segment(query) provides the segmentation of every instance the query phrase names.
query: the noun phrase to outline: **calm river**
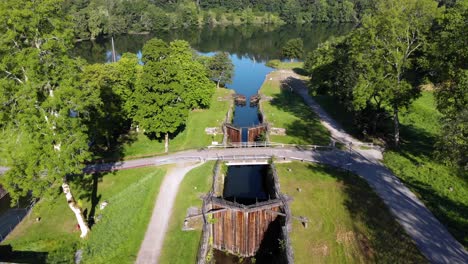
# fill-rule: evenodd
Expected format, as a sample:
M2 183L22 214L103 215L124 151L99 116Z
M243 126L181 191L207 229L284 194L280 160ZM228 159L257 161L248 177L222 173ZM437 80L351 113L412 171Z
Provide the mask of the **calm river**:
M155 37L168 41L179 39L187 40L192 47L202 54L210 55L217 51L229 52L235 68L235 73L232 83L228 87L247 97L247 102L250 96L257 93L265 78L272 69L264 65L268 60L281 58L281 47L289 40L293 38L302 38L305 52L312 51L321 43L333 36L338 36L348 33L354 25L346 24L313 24L308 25L273 27L264 26L260 27L253 26L205 27L198 29L176 30L168 32L156 32L146 35L122 35L114 38L117 57L124 53L129 52L141 55L141 50L146 41ZM77 43L73 53L85 59L90 63L111 61L112 55L110 38L96 41L88 41ZM246 106L236 106L233 123L237 126L244 127L255 125L259 123L257 107L250 107L248 102Z

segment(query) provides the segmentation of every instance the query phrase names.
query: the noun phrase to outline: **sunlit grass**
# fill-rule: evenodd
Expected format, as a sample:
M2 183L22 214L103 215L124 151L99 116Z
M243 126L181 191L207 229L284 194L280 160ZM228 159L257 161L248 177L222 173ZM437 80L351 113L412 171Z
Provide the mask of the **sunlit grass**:
M412 241L394 219L382 201L371 189L365 181L355 175L324 166L297 162L276 165L280 181L281 191L293 199L290 204L292 216L306 216L309 220L307 229L298 220L292 220L292 231L290 235L296 263L370 263L374 262L385 263L422 263L426 262Z
M436 150L435 145L438 135L442 133L439 119L442 115L437 111L433 93L425 90L420 97L412 103L408 110L404 111L400 114L402 144L398 150L387 150L384 154L384 163L417 195L434 214L464 246L468 248L468 173L440 162L435 154ZM343 108L336 99L328 96L318 96L316 100L334 119L340 123L347 132L356 135L360 132L355 129L350 113Z
M304 144L327 145L330 141L330 133L320 122L320 121L313 111L305 104L300 95L295 94L288 89L282 88L280 82L281 72L274 72L268 75L259 92L272 99L270 100L262 100L261 105L267 121L274 128L286 128L286 135L270 135L270 141L279 143L298 144Z
M49 199L44 199L35 206L30 216L20 223L10 236L2 244L11 244L14 251L23 251L44 252L48 254L47 263L73 263L75 251L80 248L92 248L92 252L86 252L87 263L108 263L118 255L119 263L132 263L135 259L154 205L155 198L159 190L159 186L165 173L165 168L148 167L121 171L105 174L97 178L98 182L94 203L106 200L110 203L102 212L102 221L94 225L88 238L85 242L79 238L80 233L76 226L77 224L74 215L69 208L63 195L57 191L57 195ZM87 178L81 185L72 184L72 192L88 215L92 210L93 178ZM95 204L96 208L95 216L100 215L99 204ZM35 222L37 217L41 218L40 222Z
M202 231L201 230L181 231L188 207L196 207L201 208L202 203L201 196L209 192L212 184L214 162L208 162L190 171L185 177L180 186L178 194L172 212L169 228L164 241L160 263L178 263L182 264L189 263L195 263ZM180 249L183 244L183 250Z
M195 110L190 113L184 130L183 130L169 141L169 149L171 152L181 150L201 148L210 145L213 139L221 144L222 140L222 134L217 135L214 137L205 133L205 128L210 127L220 127L224 121L230 105L231 101L228 100L233 91L231 90L221 88L216 90L215 94L213 96L211 105L209 109L199 110ZM126 159L142 156L162 154L164 151L164 140L151 140L142 133L139 133L136 138L137 140L124 146L123 153ZM218 98L223 100L218 100Z

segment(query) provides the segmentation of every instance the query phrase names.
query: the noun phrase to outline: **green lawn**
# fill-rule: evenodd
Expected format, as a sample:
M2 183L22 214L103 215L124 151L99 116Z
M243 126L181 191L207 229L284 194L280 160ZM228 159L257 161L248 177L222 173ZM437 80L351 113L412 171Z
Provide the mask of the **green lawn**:
M192 111L189 115L185 128L173 138L170 139L169 146L169 151L173 152L182 150L202 148L211 144L213 137L205 133L205 127L220 127L224 121L232 101L227 100L234 91L222 88L218 88L213 96L210 109ZM134 139L122 146L122 153L114 153L114 158L118 158L118 156L122 156L126 159L131 159L146 156L160 155L164 153L164 140L151 140L142 133L134 133L129 137ZM220 134L215 137L215 141L222 142L223 135ZM218 98L225 98L220 102Z
M291 205L291 211L294 216L306 216L310 221L308 227L304 228L300 222L292 220L292 231L290 235L296 263L423 263L427 262L417 249L415 245L395 220L379 197L373 192L366 182L357 176L328 167L314 164L296 162L276 165L280 181L281 191L293 198ZM300 193L297 188L301 189Z
M293 62L289 61L283 61L276 59L272 59L274 60L269 60L266 64L267 66L278 69L302 69L304 64L304 62L294 61Z
M44 199L35 206L30 216L25 219L2 244L11 244L14 251L23 251L44 252L48 253L47 263L73 263L74 252L79 248L84 248L83 256L87 263L133 263L146 229L160 184L165 173L165 168L148 167L121 171L86 178L80 186L72 184L72 191L76 198L88 215L91 213L95 204L95 217L102 213L102 219L94 225L88 238L83 242L79 237L80 233L76 228L76 221L74 215L69 208L63 195L57 191L57 196L49 199ZM101 212L98 205L105 200L110 204ZM35 221L35 217L42 217L40 222ZM32 255L35 263L39 262Z
M273 127L286 128L286 136L282 136L274 135L270 136L270 141L279 143L298 144L328 145L330 141L330 134L326 128L322 126L318 118L309 107L305 104L300 96L291 92L279 81L281 72L274 72L268 75L260 90L260 93L273 99L270 101L262 99L261 106L266 116L267 121ZM297 83L301 80L295 80Z
M201 208L202 202L200 196L209 192L212 184L213 171L215 162L208 162L194 169L187 174L181 184L172 213L169 228L166 235L160 259L160 263L195 263L202 231L201 230L185 231L181 231L188 207L197 207Z
M401 126L402 144L399 151L388 150L384 155L384 163L415 192L418 196L435 215L464 246L468 248L468 172L455 169L436 160L434 143L435 145L438 133L443 133L440 129L439 121L440 113L436 110L434 98L432 92L423 92L422 97L415 101L410 108L408 113L400 116Z
M387 150L384 154L384 163L413 191L448 229L455 238L468 248L468 173L437 161L435 144L439 133L443 133L440 129L439 119L442 115L437 111L433 93L429 91L424 91L421 97L414 101L407 111L402 111L400 116L401 128L401 145L399 150ZM356 135L360 132L354 129L350 113L343 109L335 99L328 96L314 97L320 105L351 134Z

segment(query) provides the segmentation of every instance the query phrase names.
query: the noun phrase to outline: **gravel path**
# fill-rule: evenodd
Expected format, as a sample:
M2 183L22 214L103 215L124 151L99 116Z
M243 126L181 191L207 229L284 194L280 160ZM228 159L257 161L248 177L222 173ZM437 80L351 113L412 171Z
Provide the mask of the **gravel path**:
M151 219L137 257L136 263L141 264L147 264L158 263L158 259L164 242L164 237L168 226L172 211L173 206L178 190L180 184L187 173L194 168L202 164L203 163L193 164L180 163L169 170L160 187L160 191L157 197Z

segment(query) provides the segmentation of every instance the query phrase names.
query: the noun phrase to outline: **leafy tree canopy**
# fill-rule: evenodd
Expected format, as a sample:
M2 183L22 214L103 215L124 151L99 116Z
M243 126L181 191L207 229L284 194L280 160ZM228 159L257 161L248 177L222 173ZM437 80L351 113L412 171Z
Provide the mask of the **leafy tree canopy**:
M294 58L298 58L298 59L302 58L304 52L303 51L303 43L302 39L298 38L288 40L282 49L282 55L287 58L293 59Z
M79 74L83 63L69 58L66 50L71 46L73 37L67 17L62 13L62 0L25 1L7 0L0 2L0 24L5 25L0 28L0 106L2 115L0 148L6 153L8 165L11 168L2 179L4 185L10 192L13 200L25 195L31 190L34 197L39 197L51 190L55 183L60 182L68 175L81 173L84 161L89 159L88 142L86 121L89 117L92 105L98 104L94 91L79 86Z
M234 66L227 52L218 52L212 57L208 58L206 62L210 78L216 82L218 89L220 84L224 85L231 82L234 74Z

